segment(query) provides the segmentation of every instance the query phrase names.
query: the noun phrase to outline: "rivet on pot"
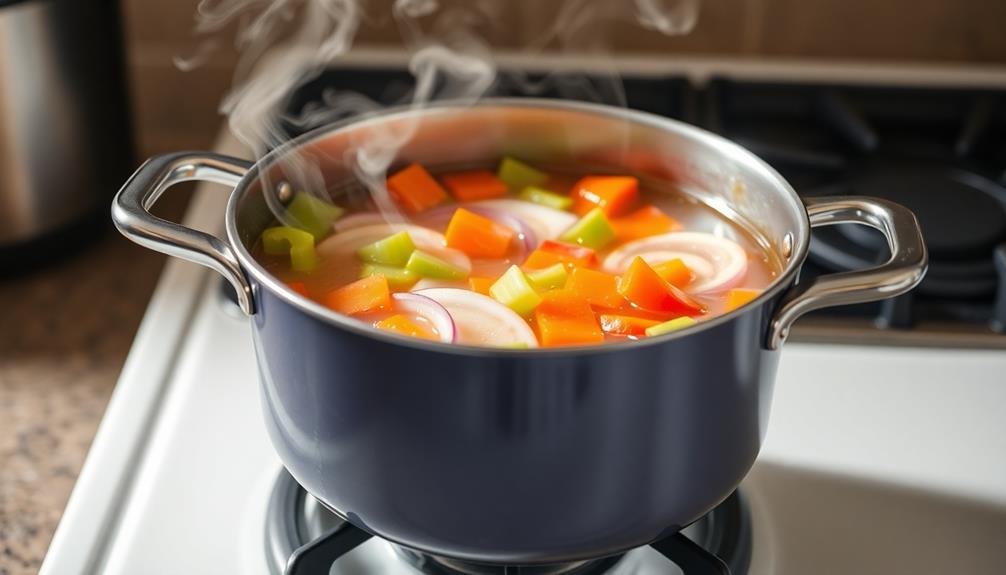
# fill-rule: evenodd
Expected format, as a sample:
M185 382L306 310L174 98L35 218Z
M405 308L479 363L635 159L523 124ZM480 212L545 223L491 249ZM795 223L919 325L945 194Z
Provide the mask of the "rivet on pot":
M791 233L788 233L784 235L782 242L782 255L786 260L790 259L792 255L793 245L793 237Z
M278 184L276 193L279 200L285 204L291 200L293 196L293 188L288 182L284 181Z

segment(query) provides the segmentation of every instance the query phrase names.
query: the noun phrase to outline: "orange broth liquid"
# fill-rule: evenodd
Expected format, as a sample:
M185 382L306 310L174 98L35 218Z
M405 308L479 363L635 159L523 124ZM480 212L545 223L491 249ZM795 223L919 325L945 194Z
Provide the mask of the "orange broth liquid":
M760 244L744 229L719 212L678 190L654 187L641 180L639 184L639 200L623 216L648 205L654 205L681 225L676 231L690 231L710 233L732 240L741 246L749 257L745 278L733 288L761 291L767 288L780 273L781 265L774 253ZM322 303L324 295L359 279L364 263L350 253L339 257L327 257L319 250L319 265L309 273L292 270L289 257L268 255L263 250L261 240L252 249L253 256L267 271L285 283L302 283L312 299ZM515 239L506 257L492 260L471 258L472 266L471 277L499 278L512 264L520 266L527 255ZM342 218L354 213L374 211L364 192L356 188L351 193L332 193L333 203L348 209ZM687 287L683 290L708 309L704 315L694 317L700 322L710 319L727 311L726 291L715 294L690 294ZM568 194L579 177L598 173L587 171L579 174L557 174L553 172L544 188L561 195ZM429 287L455 287L471 291L467 280L421 280L413 289ZM371 325L399 312L390 310L354 315L357 319ZM413 215L407 223L426 227L443 234L449 221L436 226L423 225L422 213ZM407 314L411 320L435 335L437 330L422 316ZM598 262L625 243L617 240L597 252ZM605 334L605 340L611 342L640 339L634 336ZM466 202L456 202L450 198L435 208L451 205L464 206ZM596 315L603 313L620 314L624 312L595 309ZM511 193L499 199L517 199L517 194ZM331 239L330 235L318 241L317 246ZM411 290L391 288L392 292L406 292ZM533 318L528 322L534 328Z

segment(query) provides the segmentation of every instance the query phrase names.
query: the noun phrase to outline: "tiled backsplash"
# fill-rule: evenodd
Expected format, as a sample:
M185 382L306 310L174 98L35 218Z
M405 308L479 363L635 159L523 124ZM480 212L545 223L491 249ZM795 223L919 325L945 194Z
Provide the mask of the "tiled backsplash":
M623 21L610 25L612 52L625 53L712 55L758 58L798 58L888 61L959 62L1006 65L1006 35L1001 31L1006 19L1006 0L705 0L696 29L688 36L668 38ZM125 0L123 4L134 114L141 155L185 148L204 148L211 145L222 121L216 110L233 77L236 58L230 33L221 33L216 40L220 48L191 72L179 72L173 61L175 57L189 57L199 53L199 42L193 34L196 0ZM540 37L561 3L557 0L500 0L496 27L489 34L493 46L519 46ZM399 32L388 15L391 0L370 1L373 25L360 31L359 45L396 45ZM631 0L612 0L625 4L625 11L631 10ZM441 1L441 5L470 0Z

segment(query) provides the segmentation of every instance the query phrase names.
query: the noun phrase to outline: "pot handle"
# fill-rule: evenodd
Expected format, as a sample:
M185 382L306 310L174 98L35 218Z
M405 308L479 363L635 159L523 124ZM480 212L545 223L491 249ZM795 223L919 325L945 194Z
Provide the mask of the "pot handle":
M223 155L205 152L179 152L152 157L140 166L115 196L111 210L112 219L117 229L131 241L156 251L207 266L224 276L236 290L241 309L248 315L255 313L251 287L230 245L217 237L154 216L149 210L166 190L174 184L187 181L207 181L235 187L251 166L251 162Z
M893 297L904 293L918 285L927 270L928 256L919 224L913 213L902 205L882 199L855 196L804 198L811 227L848 223L871 226L884 234L892 255L886 263L866 269L820 276L793 286L784 296L770 324L768 342L768 349L778 349L788 336L792 324L805 313L825 307L866 302Z

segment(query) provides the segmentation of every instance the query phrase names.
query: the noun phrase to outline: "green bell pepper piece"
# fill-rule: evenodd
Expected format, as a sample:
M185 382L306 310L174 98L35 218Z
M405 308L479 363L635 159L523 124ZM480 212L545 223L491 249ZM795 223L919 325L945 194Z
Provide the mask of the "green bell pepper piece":
M513 265L490 287L490 293L493 298L510 308L521 316L527 317L541 303L542 299L532 286L524 273L518 266Z
M312 234L316 240L320 240L330 232L332 223L344 214L345 209L302 191L297 193L286 209L287 215L292 219L295 226Z
M367 263L362 267L360 277L362 278L374 275L380 275L384 276L391 287L398 289L407 289L416 283L419 278L416 274L406 269L376 264Z
M413 252L416 248L407 231L402 231L378 241L359 248L356 253L361 260L368 262L398 267L404 266Z
M531 271L525 273L531 286L538 291L546 291L554 289L560 289L564 287L567 281L568 273L565 265L560 262L549 267L537 270Z
M261 236L265 253L269 255L289 255L292 269L296 271L304 272L313 270L319 261L315 249L315 237L307 231L287 226L280 226L265 229Z
M536 186L526 186L519 195L520 199L528 201L559 210L567 210L573 205L573 199L569 197L557 194Z
M698 322L690 317L684 316L647 328L644 333L649 337L661 335L685 328L696 324Z
M467 274L464 270L448 262L420 250L414 250L410 256L405 266L405 269L421 277L439 279L460 280L466 278Z
M497 171L497 177L507 185L512 190L519 190L529 186L541 186L548 180L549 175L513 158L506 156L501 161Z
M602 249L616 239L616 234L603 211L599 208L594 208L559 237L563 241L579 244L597 250Z

